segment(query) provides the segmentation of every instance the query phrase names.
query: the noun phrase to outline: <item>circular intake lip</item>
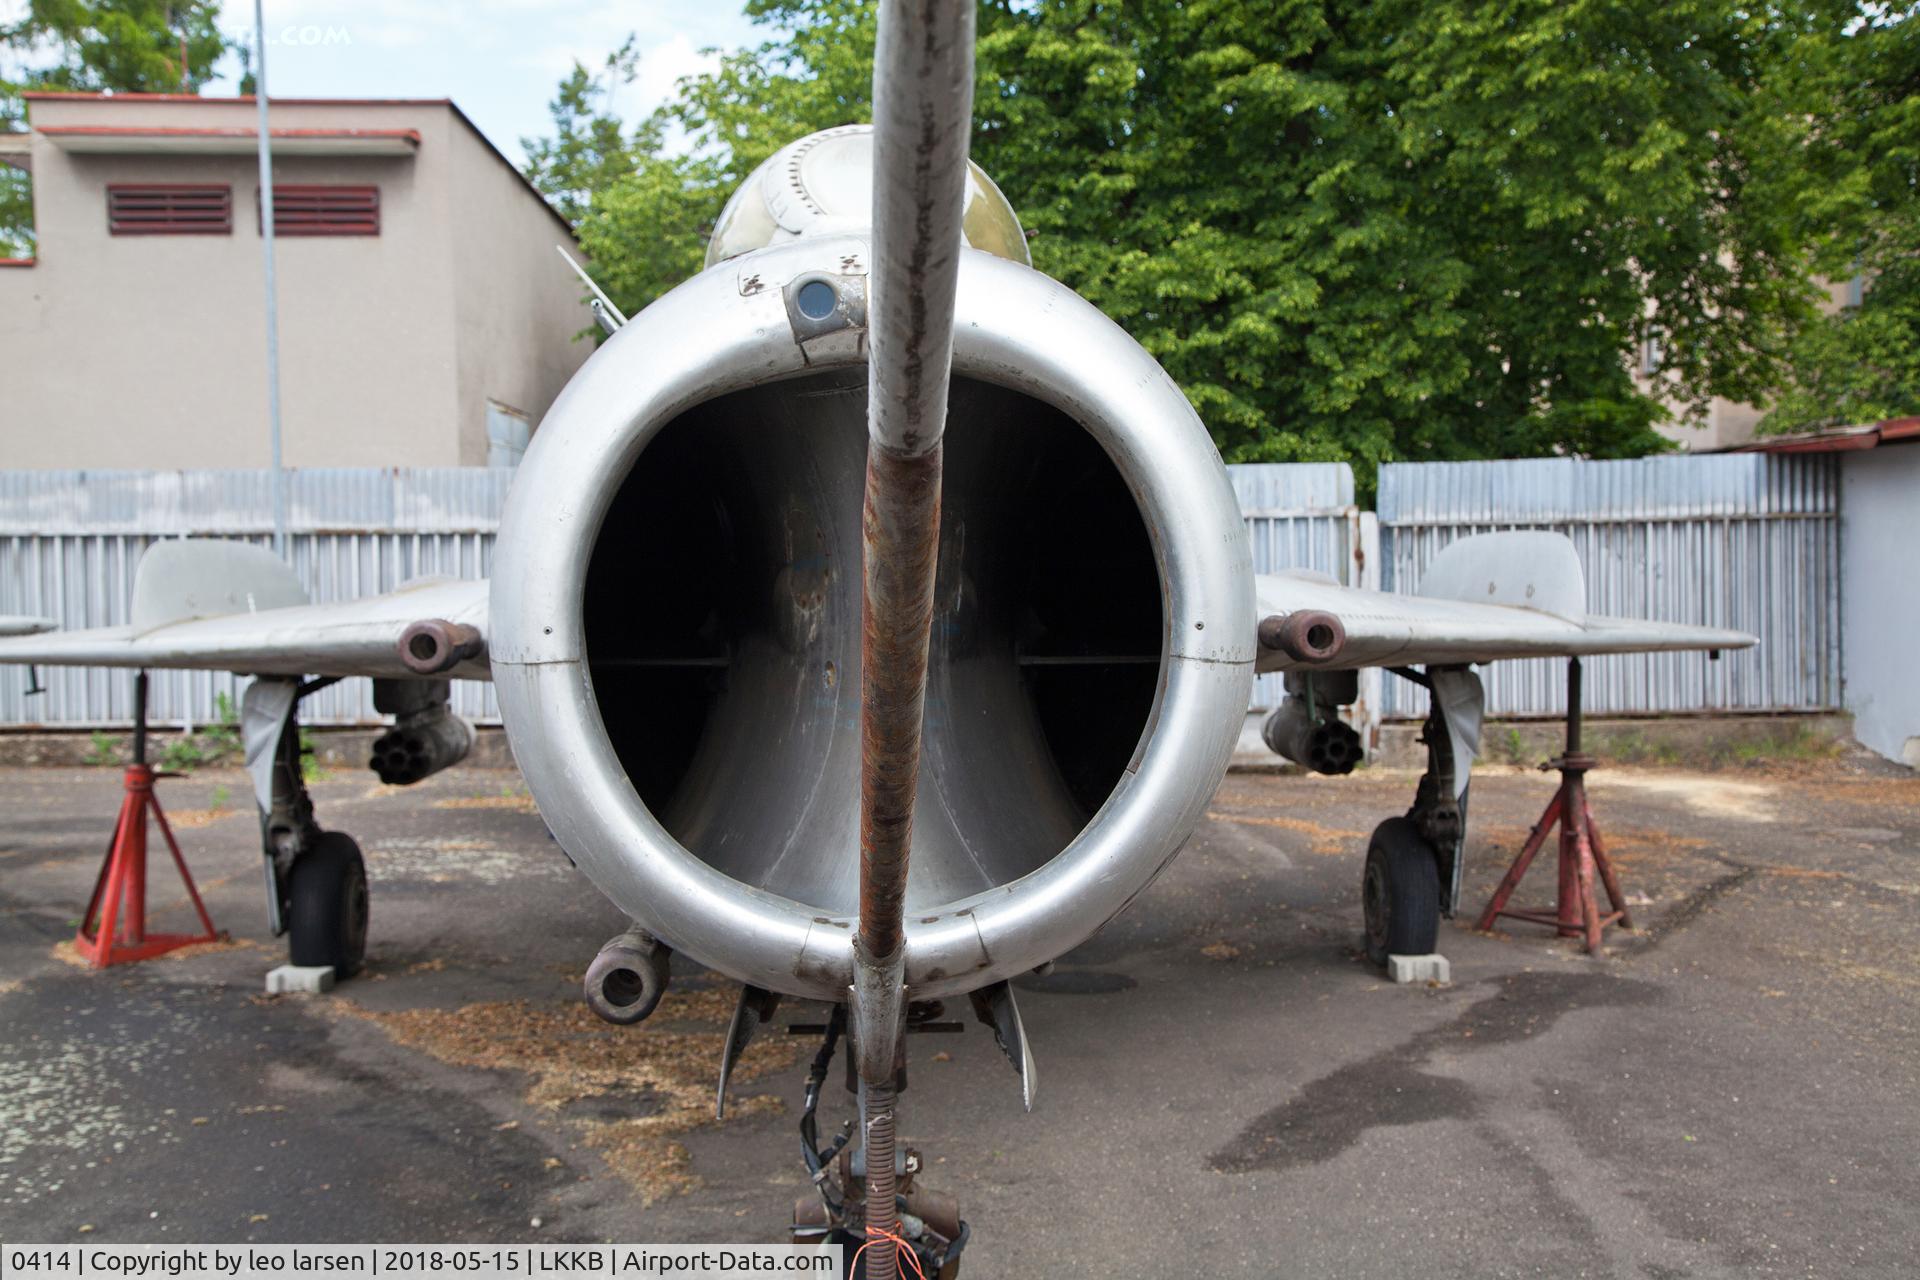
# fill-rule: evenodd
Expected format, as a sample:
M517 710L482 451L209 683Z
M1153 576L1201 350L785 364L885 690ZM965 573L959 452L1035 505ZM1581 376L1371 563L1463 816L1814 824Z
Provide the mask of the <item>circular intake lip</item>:
M502 715L531 790L562 844L603 893L660 939L731 978L792 995L843 1000L852 972L852 921L728 878L675 841L640 800L618 763L587 673L581 609L586 572L600 525L620 486L654 433L686 408L729 391L817 369L792 341L780 286L865 245L842 237L777 246L715 267L681 286L631 321L592 357L553 405L515 479L497 546L488 639ZM953 371L1043 399L1076 420L1101 444L1132 492L1155 549L1166 623L1161 686L1137 755L1101 809L1069 845L1037 870L1007 885L909 917L908 980L919 997L961 993L1034 968L1082 942L1147 886L1198 822L1236 742L1251 686L1255 642L1251 560L1238 507L1207 432L1171 380L1129 336L1069 290L1033 270L969 250L962 261Z

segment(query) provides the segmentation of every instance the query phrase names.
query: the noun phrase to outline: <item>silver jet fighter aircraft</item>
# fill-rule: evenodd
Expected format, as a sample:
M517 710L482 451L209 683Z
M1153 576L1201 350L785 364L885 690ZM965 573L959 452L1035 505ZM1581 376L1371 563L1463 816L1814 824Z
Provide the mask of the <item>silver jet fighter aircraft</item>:
M244 739L266 825L273 917L290 924L293 959L352 970L364 944L367 894L357 848L318 826L297 769L297 704L322 679L366 676L395 724L374 752L383 779L410 782L462 759L472 734L447 708L448 679L492 679L515 756L557 840L633 924L589 970L588 999L604 1017L634 1023L653 1009L677 951L744 986L721 1076L782 995L831 1003L827 1051L844 1030L859 1082L864 1124L854 1151L815 1147L811 1121L825 1062L810 1081L805 1127L821 1203L800 1228L870 1241L868 1275L894 1275L896 1236L937 1264L965 1231L921 1197L893 1140L893 1094L902 1036L949 998L968 997L1033 1093L1035 1067L1008 981L1074 949L1147 888L1199 822L1234 750L1256 671L1288 670L1301 697L1269 726L1270 740L1309 763L1340 736L1329 713L1357 666L1425 667L1458 760L1436 805L1462 795L1480 708L1470 665L1509 657L1744 647L1743 633L1588 616L1571 545L1547 535L1485 536L1450 547L1416 597L1351 590L1302 576L1255 577L1242 516L1209 433L1172 380L1120 326L1032 265L1014 210L966 154L972 80L972 4L884 2L872 125L834 129L792 143L750 176L724 210L703 271L622 324L565 389L538 429L506 503L492 583L435 581L352 603L309 605L286 564L245 546L191 541L159 544L140 566L129 627L0 639L0 662L223 669L257 676L244 699Z

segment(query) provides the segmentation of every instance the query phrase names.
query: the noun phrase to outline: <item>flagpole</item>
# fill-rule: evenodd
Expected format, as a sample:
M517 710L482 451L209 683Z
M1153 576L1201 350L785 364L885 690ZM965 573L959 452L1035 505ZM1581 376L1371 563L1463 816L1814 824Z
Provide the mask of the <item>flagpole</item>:
M274 530L273 545L277 556L286 557L287 493L283 464L274 226L274 204L267 85L266 48L264 32L263 0L255 0L255 95L257 104L260 211L264 269L268 401Z

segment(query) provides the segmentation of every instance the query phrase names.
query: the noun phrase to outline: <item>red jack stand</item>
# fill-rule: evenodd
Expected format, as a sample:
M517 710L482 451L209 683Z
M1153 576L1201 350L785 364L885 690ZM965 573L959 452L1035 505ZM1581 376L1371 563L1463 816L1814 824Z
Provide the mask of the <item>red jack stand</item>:
M184 946L220 940L224 936L216 932L152 788L155 779L181 775L155 772L145 763L146 672L136 678L136 712L133 761L125 771L125 794L114 835L74 943L77 950L94 968L147 959ZM148 934L146 928L147 823L149 812L159 826L204 931L199 934Z
M1552 926L1560 936L1583 937L1588 954L1600 953L1602 931L1611 924L1633 928L1619 883L1588 805L1584 778L1595 762L1581 751L1581 661L1576 657L1569 660L1568 679L1567 746L1564 755L1541 766L1561 772L1562 783L1476 924L1480 931L1490 930L1499 916ZM1556 823L1560 826L1558 903L1556 909L1507 909L1507 903ZM1595 892L1595 875L1602 881L1613 910L1602 915Z

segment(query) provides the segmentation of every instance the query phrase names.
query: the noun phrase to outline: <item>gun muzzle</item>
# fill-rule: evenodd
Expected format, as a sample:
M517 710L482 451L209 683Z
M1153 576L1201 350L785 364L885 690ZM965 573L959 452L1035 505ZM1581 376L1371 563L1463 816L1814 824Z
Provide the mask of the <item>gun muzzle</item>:
M1258 629L1258 640L1263 647L1282 652L1301 663L1324 664L1338 659L1346 643L1346 630L1338 617L1326 611L1308 609L1281 615L1272 615L1262 620Z

